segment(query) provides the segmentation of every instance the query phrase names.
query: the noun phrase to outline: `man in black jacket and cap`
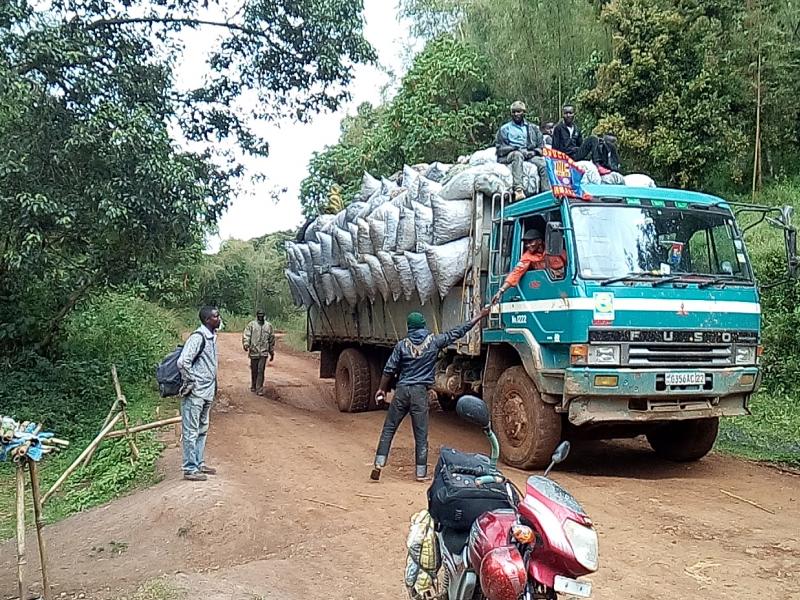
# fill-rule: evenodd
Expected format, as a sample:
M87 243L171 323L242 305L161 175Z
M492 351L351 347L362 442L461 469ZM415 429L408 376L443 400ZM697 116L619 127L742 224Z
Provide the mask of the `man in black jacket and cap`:
M503 125L498 131L495 142L497 162L502 164L511 165L515 200L525 199L525 192L523 184L524 173L523 162L530 162L536 165L539 176L539 191L549 190L550 186L544 159L541 155L541 151L544 145L544 138L538 126L525 120L526 106L522 101L515 101L511 106L511 120Z
M397 429L407 414L411 414L413 431L415 439L416 480L427 481L428 427L428 389L434 384L435 368L439 351L465 335L489 313L489 307L485 307L475 318L443 334L434 335L427 328L424 316L418 312L409 313L407 320L408 336L397 343L385 367L375 399L379 403L383 403L393 376L398 376L395 396L390 405L380 437L371 478L374 482L379 480L382 468L386 465L391 444Z

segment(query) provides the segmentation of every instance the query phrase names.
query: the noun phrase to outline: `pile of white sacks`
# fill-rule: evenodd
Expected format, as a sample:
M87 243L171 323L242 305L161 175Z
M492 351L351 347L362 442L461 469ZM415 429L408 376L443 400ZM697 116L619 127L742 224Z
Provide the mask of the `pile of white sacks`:
M494 147L460 159L457 165L437 163L407 166L391 179L377 180L368 173L364 174L360 193L346 209L335 215L321 215L306 228L303 243L287 242L288 267L285 271L294 302L299 306L326 305L344 301L351 305L365 299L374 302L377 297L410 300L416 296L423 305L437 294L442 298L462 280L471 266L471 230L474 206L473 191L479 191L489 195L512 188L511 169L495 161ZM539 192L539 177L534 165L526 163L525 185L528 195ZM602 182L594 164L588 162L585 179L588 184ZM632 178L628 185L654 185L647 176L626 176ZM618 178L605 183L625 183L617 173Z

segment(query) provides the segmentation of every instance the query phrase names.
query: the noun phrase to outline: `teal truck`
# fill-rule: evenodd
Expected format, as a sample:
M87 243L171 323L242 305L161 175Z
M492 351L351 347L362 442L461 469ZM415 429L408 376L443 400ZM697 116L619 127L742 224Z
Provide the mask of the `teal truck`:
M737 216L743 211L755 214L746 219L752 225L767 221L784 231L790 275L796 270L796 242L790 210L731 204L716 196L680 190L589 184L590 200L556 198L549 191L512 204L508 194L475 194L470 243L471 264L462 282L446 296L421 307L432 329L446 330L469 318L491 299L521 256L523 234L533 228L543 234L548 254L566 257L566 269L528 271L516 286L507 290L484 324L441 355L432 393L446 410L464 393L480 393L489 404L505 463L523 469L542 468L561 439L620 438L644 434L655 452L668 459L687 462L703 457L715 443L720 417L749 415L748 402L760 384L760 307L758 290ZM377 408L372 400L386 358L397 340L405 335L405 315L420 308L419 302L377 300L310 307L308 314L309 349L320 351L320 377L334 379L339 410L354 412Z

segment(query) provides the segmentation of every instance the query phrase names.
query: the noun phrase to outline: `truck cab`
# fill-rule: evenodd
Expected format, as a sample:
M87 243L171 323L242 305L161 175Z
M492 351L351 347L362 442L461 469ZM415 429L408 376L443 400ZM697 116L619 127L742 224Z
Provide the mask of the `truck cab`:
M707 454L716 439L719 417L749 414L748 402L760 383L760 308L757 288L744 241L730 205L718 197L680 190L602 185L586 187L590 200L556 198L549 192L512 204L493 202L485 301L489 301L522 255L522 236L533 227L543 235L547 254L566 256L566 268L555 270L545 265L528 271L495 307L481 338L486 348L484 395L489 399L506 461L521 468L539 467L562 437L627 437L645 434L654 451L672 460L695 460Z

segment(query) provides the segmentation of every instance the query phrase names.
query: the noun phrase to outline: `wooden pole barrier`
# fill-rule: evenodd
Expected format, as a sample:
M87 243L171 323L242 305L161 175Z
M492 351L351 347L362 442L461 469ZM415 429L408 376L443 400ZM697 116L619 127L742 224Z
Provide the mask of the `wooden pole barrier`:
M113 417L118 411L117 409L118 405L118 399L115 399L101 427L101 431L106 427ZM94 454L94 450L92 450L86 457L83 462L82 466L86 467L92 459Z
M73 463L59 478L42 498L43 505L50 497L78 467L88 454L92 452L113 428L122 417L122 413L117 413L106 426ZM124 435L124 431L121 433Z
M35 522L37 534L37 538L41 567L43 594L43 600L50 600L50 592L47 571L47 556L45 544L43 536L43 520L37 462L30 460L28 461L31 484Z
M117 399L121 409L124 429L134 461L138 461L140 455L133 436L130 430L130 426L126 409L127 407L127 400L122 391L117 372L116 367L113 363L111 367L112 378L114 383Z
M127 434L128 432L132 434L152 429L166 426L181 423L181 416L176 416L170 418L141 425L130 428L127 433L124 429L113 431L107 434L106 438L114 438L121 437Z
M16 520L17 566L17 575L18 591L20 600L27 600L27 587L25 583L25 567L27 563L25 543L25 527L24 476L24 465L19 463L16 467Z

